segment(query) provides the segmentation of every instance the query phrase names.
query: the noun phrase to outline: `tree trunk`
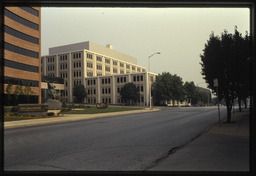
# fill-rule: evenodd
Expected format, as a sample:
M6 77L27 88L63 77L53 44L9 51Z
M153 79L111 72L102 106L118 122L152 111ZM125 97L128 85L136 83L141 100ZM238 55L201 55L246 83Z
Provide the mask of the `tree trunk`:
M227 113L227 121L225 122L230 123L231 121L231 115L232 105L232 101L231 101L228 99L226 99Z
M239 110L240 113L242 111L241 104L241 100L242 99L238 98Z
M245 105L245 109L247 109L247 103L246 98L243 100Z

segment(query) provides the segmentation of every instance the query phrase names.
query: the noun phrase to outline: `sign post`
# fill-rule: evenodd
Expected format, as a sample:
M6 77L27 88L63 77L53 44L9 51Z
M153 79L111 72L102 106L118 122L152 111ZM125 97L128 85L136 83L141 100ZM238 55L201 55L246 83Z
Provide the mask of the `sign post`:
M214 84L214 87L216 87L217 100L218 108L219 124L219 126L221 126L220 113L219 105L219 101L218 88L218 79L217 78L213 80Z

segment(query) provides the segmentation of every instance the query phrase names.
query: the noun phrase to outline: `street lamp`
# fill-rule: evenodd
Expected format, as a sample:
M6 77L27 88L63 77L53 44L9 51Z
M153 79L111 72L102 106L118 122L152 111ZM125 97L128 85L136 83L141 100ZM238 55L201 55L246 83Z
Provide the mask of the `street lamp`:
M158 54L162 54L159 52L157 52L153 54L148 57L148 61L149 73L149 98L150 106L150 110L152 110L151 101L151 82L150 69L150 58L155 55Z

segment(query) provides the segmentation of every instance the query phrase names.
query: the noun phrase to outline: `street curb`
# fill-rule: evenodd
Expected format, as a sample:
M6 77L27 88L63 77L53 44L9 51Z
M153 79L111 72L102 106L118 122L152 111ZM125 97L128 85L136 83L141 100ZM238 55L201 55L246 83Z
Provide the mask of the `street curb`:
M137 114L151 112L159 111L161 109L155 109L151 110L147 109L142 109L144 110L134 110L130 111L114 112L105 113L91 114L66 114L66 118L65 116L63 117L45 118L26 120L13 121L9 122L4 122L4 129L8 129L22 127L34 126L38 125L55 124L59 123L77 121L82 120L86 120L98 118L110 117L126 115L133 114Z

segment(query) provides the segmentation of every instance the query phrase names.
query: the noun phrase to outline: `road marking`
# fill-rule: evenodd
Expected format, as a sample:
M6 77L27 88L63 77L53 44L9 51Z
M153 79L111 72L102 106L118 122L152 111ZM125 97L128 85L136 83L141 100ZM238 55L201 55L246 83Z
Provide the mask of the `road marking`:
M190 121L191 120L186 120L182 121L178 123L174 124L176 125L180 125Z

